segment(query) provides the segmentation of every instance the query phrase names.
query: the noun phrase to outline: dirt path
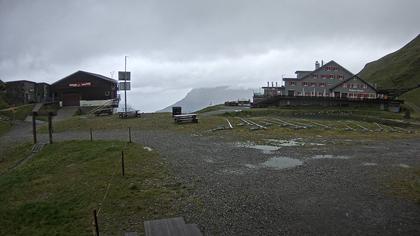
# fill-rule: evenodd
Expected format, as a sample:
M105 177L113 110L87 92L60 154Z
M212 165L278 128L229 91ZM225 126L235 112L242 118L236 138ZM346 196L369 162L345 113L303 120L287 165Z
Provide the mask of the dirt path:
M168 161L174 173L181 182L192 187L194 195L201 199L198 203L185 206L183 214L187 221L198 223L205 232L217 235L276 235L283 234L300 235L305 234L350 235L396 235L400 234L411 235L420 234L420 206L410 201L394 197L388 193L384 184L394 175L420 164L420 151L419 140L385 141L370 143L355 142L351 145L338 145L312 146L307 148L297 147L284 147L270 153L264 153L257 149L240 147L233 143L229 143L209 137L180 134L163 131L151 131L133 130L133 141L158 150L162 157ZM302 165L286 169L275 169L264 166L264 162L274 157L288 157L300 160ZM95 131L94 139L128 140L126 129L112 131ZM54 134L54 139L58 141L74 139L89 139L89 132L67 132ZM20 135L19 141L31 140L30 134L15 132ZM46 135L41 135L40 140L46 141ZM320 158L312 158L316 155L325 155ZM1 136L0 141L5 141Z

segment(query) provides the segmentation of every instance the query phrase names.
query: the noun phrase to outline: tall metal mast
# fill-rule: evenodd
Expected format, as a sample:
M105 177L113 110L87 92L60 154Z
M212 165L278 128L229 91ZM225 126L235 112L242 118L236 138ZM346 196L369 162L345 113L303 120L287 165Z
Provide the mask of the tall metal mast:
M127 70L126 72L127 62L127 56L125 56L125 63L124 78L125 87L124 91L125 103L125 116L127 116L127 92L126 94L127 88L127 72L126 74Z

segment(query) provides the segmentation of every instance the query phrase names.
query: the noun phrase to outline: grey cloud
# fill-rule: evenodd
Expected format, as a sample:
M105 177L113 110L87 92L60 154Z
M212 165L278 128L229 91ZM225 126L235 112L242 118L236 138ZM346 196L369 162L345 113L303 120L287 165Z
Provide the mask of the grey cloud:
M282 74L292 75L295 69L312 69L313 60L333 59L356 72L367 62L399 48L419 33L420 25L420 0L367 0L342 1L290 0L286 1L270 0L253 1L249 0L210 0L206 1L188 0L139 0L126 1L74 0L63 1L49 0L24 0L16 1L0 0L0 77L7 80L26 79L53 81L79 69L89 70L106 75L111 71L120 70L124 55L130 55L129 65L134 74L138 75L139 80L135 87L162 90L176 89L180 91L199 86L230 85L255 86L268 80L279 79Z

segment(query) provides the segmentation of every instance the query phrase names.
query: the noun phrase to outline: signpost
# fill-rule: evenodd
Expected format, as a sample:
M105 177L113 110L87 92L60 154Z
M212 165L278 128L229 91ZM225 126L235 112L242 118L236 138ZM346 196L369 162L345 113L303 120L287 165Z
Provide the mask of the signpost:
M119 89L122 90L131 90L131 83L129 82L119 82Z
M131 80L131 75L129 71L128 73L126 69L127 65L127 56L125 56L125 70L123 71L119 71L118 76L119 74L119 80L121 80L125 82L120 82L119 87L120 85L120 89L124 90L124 97L125 103L124 108L125 106L124 113L127 114L127 96L126 91L129 90L130 90L131 86L130 87L130 82L126 82Z

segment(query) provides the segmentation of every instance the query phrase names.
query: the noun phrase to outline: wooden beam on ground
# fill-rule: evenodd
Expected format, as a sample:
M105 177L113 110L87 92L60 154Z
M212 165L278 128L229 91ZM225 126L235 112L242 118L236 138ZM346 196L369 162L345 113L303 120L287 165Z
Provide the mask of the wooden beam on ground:
M347 123L343 122L342 123L347 127L343 130L348 131L354 131L355 129L349 126Z
M384 128L379 124L375 122L374 124L376 124L379 129L378 131L382 132L383 130L384 132Z
M275 120L283 123L290 126L294 127L296 129L300 129L304 128L304 127L288 122L287 122L277 118L272 118Z
M251 120L248 120L250 123L258 127L259 128L263 129L267 129L267 127L261 125Z
M313 124L327 129L330 129L333 128L327 125L322 124L317 122L311 121L307 121Z
M371 131L369 129L363 126L358 123L357 123L350 121L349 122L357 126L363 130L361 131L366 131L364 132Z
M233 129L233 127L231 123L227 118L226 120L228 124L228 127L231 129Z
M194 224L185 224L183 217L173 218L156 220L146 221L144 222L145 234L147 236L202 236L202 234L198 228L198 226Z

